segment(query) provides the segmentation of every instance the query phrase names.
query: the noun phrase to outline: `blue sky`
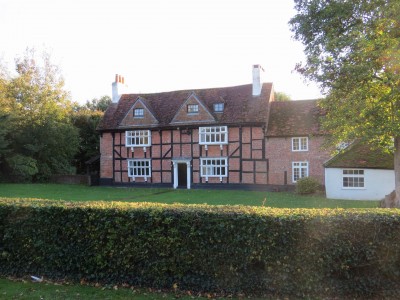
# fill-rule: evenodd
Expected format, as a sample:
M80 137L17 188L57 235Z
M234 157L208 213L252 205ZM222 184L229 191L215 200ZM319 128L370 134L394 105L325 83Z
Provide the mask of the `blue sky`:
M66 82L66 88L71 91L73 100L81 102L111 93L111 84L116 74L124 75L130 91L141 93L237 85L251 83L252 64L261 64L265 70L264 81L274 82L275 90L287 93L294 99L311 99L321 96L315 85L306 85L302 77L293 71L295 64L304 60L303 46L291 38L292 34L287 23L295 13L292 0L116 0L0 0L0 33L4 42L0 48L0 58L13 69L13 60L28 47L51 52L53 62L60 66Z

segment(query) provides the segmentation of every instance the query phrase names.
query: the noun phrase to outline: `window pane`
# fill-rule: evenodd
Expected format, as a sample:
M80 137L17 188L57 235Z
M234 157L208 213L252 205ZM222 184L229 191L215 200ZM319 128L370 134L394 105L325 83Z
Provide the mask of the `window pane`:
M227 131L227 126L216 126L214 127L200 127L199 133L200 135L200 143L203 144L219 144L226 143L228 139L227 136L228 132ZM204 134L204 139L202 138L202 134Z
M187 107L187 112L190 113L194 113L198 112L198 105L196 104L189 104Z
M134 111L134 116L137 117L142 117L144 114L144 109L140 108L136 109Z

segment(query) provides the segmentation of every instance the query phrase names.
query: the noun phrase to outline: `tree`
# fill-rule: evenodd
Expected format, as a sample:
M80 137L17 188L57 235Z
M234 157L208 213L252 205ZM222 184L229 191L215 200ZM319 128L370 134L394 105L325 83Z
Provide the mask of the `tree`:
M57 66L51 63L49 55L45 53L38 58L34 50L28 49L22 57L16 59L16 66L17 76L8 80L6 87L7 110L11 116L9 125L12 129L9 135L11 153L4 158L10 171L16 180L22 179L29 180L33 179L38 180L48 179L50 175L58 173L73 173L71 163L78 146L78 135L77 130L72 124L70 118L72 108L69 93L64 90L64 81Z
M72 115L72 121L74 125L79 131L79 151L75 156L77 173L84 174L87 172L85 162L100 155L100 137L96 129L103 116L105 111L112 102L110 96L104 94L104 96L87 101L85 105L80 105L79 103L75 103L74 112Z
M275 91L274 96L275 101L280 101L280 102L284 101L288 101L292 100L290 95L287 94L283 92L276 92Z
M11 142L9 140L9 135L11 131L10 122L11 119L10 114L9 100L7 97L7 92L8 76L4 66L0 61L0 178L1 176L1 171L4 167L4 162L6 155L8 155L10 151L9 147Z
M85 105L86 108L92 111L98 111L105 112L108 107L111 103L112 101L110 96L106 95L104 96L103 96L99 99L95 98L90 101L87 101Z
M92 111L84 107L76 111L72 116L73 124L79 131L79 150L75 156L77 173L84 174L86 170L85 162L94 157L100 154L100 137L96 129L98 125L104 114L101 110L96 110Z
M325 128L332 134L331 142L335 143L362 139L372 144L388 150L392 148L394 152L396 193L396 202L400 207L400 17L400 1L396 0L295 0L297 13L289 22L295 38L305 44L306 63L297 65L296 69L308 79L318 83L326 97L321 104L327 113L324 123Z

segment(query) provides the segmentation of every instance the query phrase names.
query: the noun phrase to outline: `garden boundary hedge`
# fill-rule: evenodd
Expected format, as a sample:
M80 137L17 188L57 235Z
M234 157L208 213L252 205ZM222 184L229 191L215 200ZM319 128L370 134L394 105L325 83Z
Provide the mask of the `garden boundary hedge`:
M127 284L136 286L197 291L230 294L242 293L262 296L325 297L366 297L370 298L395 297L399 295L400 269L400 210L378 209L282 209L238 206L170 205L146 203L98 202L73 202L38 200L16 200L0 198L0 276L20 276L34 275L56 280L82 281L107 284Z

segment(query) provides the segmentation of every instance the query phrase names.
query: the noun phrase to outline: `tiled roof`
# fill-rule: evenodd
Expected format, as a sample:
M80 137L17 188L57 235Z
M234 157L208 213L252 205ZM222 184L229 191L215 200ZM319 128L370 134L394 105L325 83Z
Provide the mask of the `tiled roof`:
M335 156L323 165L328 168L361 168L384 169L394 169L394 159L393 155L386 153L379 149L375 149L369 145L357 142L351 145L340 153Z
M122 95L118 103L114 103L110 105L98 127L99 131L118 129L120 123L134 103L140 97L145 100L145 104L152 112L159 122L158 126L169 126L173 118L181 106L188 98L193 93L202 101L213 114L218 123L225 124L237 124L266 122L268 114L268 103L272 96L272 83L264 83L261 95L257 97L252 97L252 84L246 85L230 87L193 90L176 91L150 94L126 94ZM213 108L213 104L222 102L225 104L224 113L214 113Z
M271 104L269 120L267 128L267 137L278 137L293 136L318 135L323 134L320 124L320 118L323 114L317 104L317 100L301 100L297 101L292 101L272 102Z

